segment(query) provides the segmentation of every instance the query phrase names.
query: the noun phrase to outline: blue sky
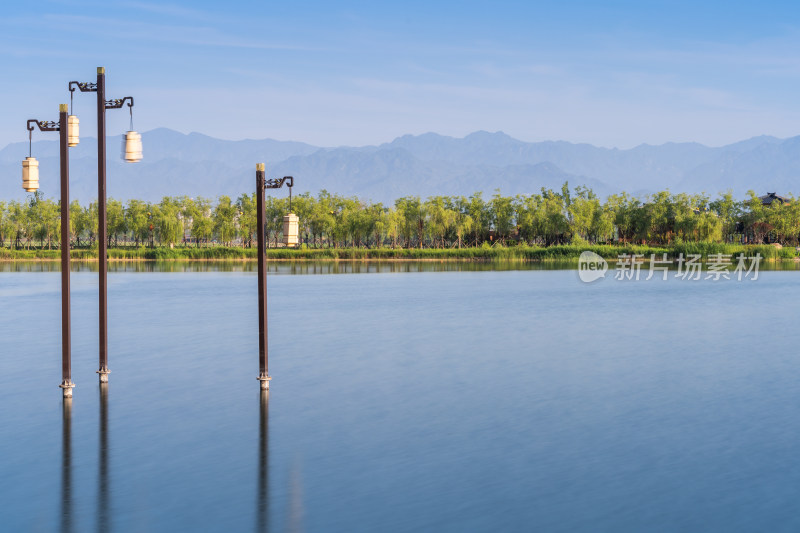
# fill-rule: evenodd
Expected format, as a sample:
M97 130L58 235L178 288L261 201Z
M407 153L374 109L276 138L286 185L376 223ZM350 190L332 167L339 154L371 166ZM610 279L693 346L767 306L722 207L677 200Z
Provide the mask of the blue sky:
M265 138L303 141L323 146L378 144L407 133L417 134L431 131L459 137L476 130L503 131L526 142L556 139L620 148L673 141L696 141L715 146L762 134L786 137L800 134L800 7L790 2L585 2L577 1L517 2L242 2L204 1L158 3L150 1L110 2L73 0L4 3L0 9L0 108L0 146L26 140L26 118L55 119L58 103L68 102L68 80L93 81L96 65L107 67L108 97L135 96L135 126L140 132L162 126L185 132L196 131L224 139ZM92 96L77 95L76 110L88 135L95 117ZM109 135L123 132L127 125L127 114L110 111Z

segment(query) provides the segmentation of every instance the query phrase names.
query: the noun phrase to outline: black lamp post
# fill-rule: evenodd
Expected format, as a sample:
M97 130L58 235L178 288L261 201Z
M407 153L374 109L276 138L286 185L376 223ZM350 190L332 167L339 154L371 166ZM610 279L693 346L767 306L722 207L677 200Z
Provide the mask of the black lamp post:
M105 100L105 67L97 67L97 79L96 83L71 81L68 85L71 100L76 88L83 92L95 92L97 96L97 135L98 157L98 223L99 247L98 251L99 269L99 368L97 372L101 383L108 382L109 369L108 364L107 309L107 268L106 175L106 129L105 110L122 108L126 101L131 113L131 129L132 131L132 110L134 103L133 97L127 96L121 99ZM141 157L141 145L139 145L138 158L125 158L129 162L137 162ZM127 137L134 132L129 131Z
M96 83L71 81L68 85L71 100L76 88L85 93L90 92L97 93L97 224L99 247L97 253L100 275L100 367L97 371L100 376L100 383L108 383L108 375L111 371L108 367L108 262L106 216L106 109L120 109L127 100L131 115L131 131L133 127L133 96L128 96L111 100L106 100L106 71L104 67L97 67L97 79ZM134 163L141 159L141 143L139 146L138 159L126 157L126 161Z
M71 398L74 384L71 378L71 330L70 307L70 232L69 209L69 156L68 152L69 144L68 110L66 104L59 104L59 122L43 121L32 119L27 121L27 129L32 144L32 133L37 126L40 131L59 132L60 160L60 197L61 219L61 281L62 303L62 382L59 387L63 389L63 398ZM30 168L25 164L34 158L30 157L23 163L23 184L29 176ZM30 191L38 189L38 169L35 186L28 180L30 186L26 186L26 190Z
M258 379L262 390L268 390L271 378L268 373L268 329L267 306L267 284L265 264L265 189L280 189L287 181L290 191L293 184L293 177L289 176L278 179L266 180L265 175L265 163L258 163L256 172L257 212L257 226L258 276L258 289L259 327L259 374Z

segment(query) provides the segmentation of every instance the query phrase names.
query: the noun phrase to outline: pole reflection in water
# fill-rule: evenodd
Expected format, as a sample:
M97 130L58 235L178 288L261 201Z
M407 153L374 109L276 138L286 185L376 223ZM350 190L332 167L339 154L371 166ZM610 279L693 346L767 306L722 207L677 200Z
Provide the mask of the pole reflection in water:
M289 509L288 526L287 530L291 533L299 533L304 531L303 520L304 511L302 489L301 472L298 464L295 464L291 474L289 490Z
M269 390L260 390L259 444L258 485L257 516L256 530L259 532L266 532L269 528L269 478L268 474L269 466L269 438L268 433L269 427L269 423L268 419L269 415Z
M97 495L97 532L106 532L111 530L111 515L109 511L110 488L109 484L108 459L108 383L100 383L99 432L98 482Z
M62 461L61 494L60 528L62 532L69 533L73 531L72 516L72 488L71 484L72 480L71 455L71 418L72 398L63 398L62 411Z

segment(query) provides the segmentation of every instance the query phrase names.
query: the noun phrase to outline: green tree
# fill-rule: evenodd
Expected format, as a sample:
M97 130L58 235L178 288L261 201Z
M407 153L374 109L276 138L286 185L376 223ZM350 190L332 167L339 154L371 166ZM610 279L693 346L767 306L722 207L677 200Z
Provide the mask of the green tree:
M73 236L78 246L81 246L81 237L85 234L89 234L89 219L86 211L80 204L78 200L73 200L70 204L70 232Z
M10 233L12 236L14 248L19 249L21 239L24 233L24 229L27 222L27 211L21 203L16 201L10 201L7 208L9 221Z
M291 211L298 216L298 237L302 242L307 241L311 230L311 222L316 209L316 200L308 193L304 193L294 197L292 204Z
M183 238L182 204L174 198L168 197L163 197L161 202L157 206L153 206L153 222L155 234L161 244L165 244L171 247Z
M288 201L271 196L266 196L265 201L265 233L267 236L272 235L274 240L275 247L278 246L279 239L283 230L283 216L287 213L288 207Z
M504 242L509 236L515 226L515 212L512 198L502 196L498 188L489 203L490 223L494 230L499 242Z
M190 220L190 230L192 238L198 243L202 242L206 243L212 238L214 230L213 210L209 199L199 197L187 205L187 215Z
M457 216L452 209L448 198L441 196L434 196L427 199L424 205L428 218L427 226L432 243L436 246L444 248L445 244L445 239L447 235L451 230Z
M597 228L597 223L598 213L601 209L600 202L591 189L579 186L575 189L575 196L571 199L567 209L571 233L580 237L580 239L587 241L596 241L594 232Z
M546 245L551 245L565 241L569 230L569 222L567 218L568 205L565 205L567 201L563 195L547 189L542 188L541 208L537 212L537 219L538 233L541 237Z
M403 224L403 234L405 238L407 249L412 247L412 236L416 234L417 240L417 247L423 248L424 233L426 221L426 211L419 197L413 196L408 196L396 200L395 205L396 209L402 214Z
M456 239L457 247L461 249L464 237L471 232L474 222L471 216L468 214L469 200L462 196L449 198L449 208L453 213L454 217L452 225Z
M235 235L235 228L234 219L237 213L236 208L232 203L230 197L222 194L219 198L213 213L214 231L218 237L220 242L225 245L230 245Z
M257 230L256 193L250 194L244 193L236 200L236 207L238 211L238 221L244 245L251 248L254 237Z
M723 226L722 230L726 241L729 241L734 233L736 233L737 223L741 217L741 203L734 200L732 191L728 190L718 199L710 203L710 209L717 214L721 221Z
M131 231L134 242L137 246L144 243L149 238L150 232L150 218L152 214L150 210L150 206L145 202L140 200L130 199L125 210L126 227Z
M41 230L44 237L47 241L47 246L50 250L54 239L59 242L60 212L58 205L50 199L40 201L38 206L40 210Z
M6 204L4 201L0 201L0 247L5 247L5 242L8 237L11 230L10 229L9 217L7 211Z
M112 237L114 241L114 246L118 246L118 236L121 234L125 235L128 230L125 216L124 207L121 201L109 198L107 202L107 217L108 239L107 246L110 246Z

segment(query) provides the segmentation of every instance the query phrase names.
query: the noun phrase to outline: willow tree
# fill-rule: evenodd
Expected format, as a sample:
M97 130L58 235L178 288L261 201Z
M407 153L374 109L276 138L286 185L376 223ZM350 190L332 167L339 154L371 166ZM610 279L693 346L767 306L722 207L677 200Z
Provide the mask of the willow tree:
M572 234L585 241L596 240L596 236L595 232L598 231L598 218L601 207L599 200L591 189L579 186L576 188L574 197L571 197L569 206L567 208L569 222Z
M47 239L47 248L51 250L52 240L59 241L60 213L58 205L51 200L41 200L38 206L40 213L39 221L40 223L39 231L41 240Z
M412 248L412 236L416 234L417 238L417 247L422 248L424 239L425 221L425 209L418 196L408 196L395 200L395 207L400 214L403 220L403 228L402 232L405 239L407 248Z
M150 218L152 214L150 210L150 206L144 201L135 199L130 199L127 204L125 211L126 225L134 241L137 246L144 243L147 239L149 235Z
M498 189L489 203L490 211L490 222L501 242L507 238L510 234L515 225L513 201L511 197L503 197Z
M8 218L6 208L6 203L0 200L0 247L4 247L6 238L7 238L9 226L8 222Z
M468 213L468 207L469 203L468 199L462 196L450 197L448 200L449 209L454 213L453 225L453 229L457 242L457 247L461 249L464 237L472 231L474 221Z
M182 207L178 201L171 197L163 197L162 200L154 210L154 228L160 243L172 246L182 239L183 235Z
M425 208L428 218L428 232L435 246L438 240L438 247L445 247L445 238L453 226L455 219L455 213L451 210L446 197L440 196L436 196L427 198L425 204Z
M736 233L737 227L737 223L741 217L742 211L742 203L734 200L732 191L728 190L717 199L709 203L709 208L717 214L722 224L722 230L725 241L729 240L732 235Z
M488 232L491 221L491 215L489 207L483 199L481 192L477 192L469 197L469 201L465 206L466 212L472 220L472 241L474 246L479 245Z
M219 238L220 242L229 246L235 236L235 218L237 213L236 208L232 203L231 198L225 194L219 197L218 202L213 212L214 231Z
M123 205L121 201L109 198L107 202L107 209L108 245L110 245L113 236L114 246L118 246L118 235L127 233L127 224Z
M388 237L391 238L393 249L397 247L398 238L402 235L403 220L401 215L396 208L387 208L385 218L385 232Z
M570 229L567 217L569 198L564 195L548 189L542 188L541 203L540 209L536 213L536 231L542 238L546 245L556 244L566 239Z
M190 219L190 233L196 243L207 242L212 238L214 229L213 210L209 199L199 197L188 204L187 210L188 216Z
M243 246L252 247L253 237L257 232L256 193L249 194L245 193L240 195L236 202L236 206L239 213L238 218L238 222L241 234L243 238Z
M375 247L379 248L383 247L384 237L387 233L389 224L389 218L388 209L383 206L382 203L378 203L369 205L367 215L370 222L370 226L369 228L374 240Z

